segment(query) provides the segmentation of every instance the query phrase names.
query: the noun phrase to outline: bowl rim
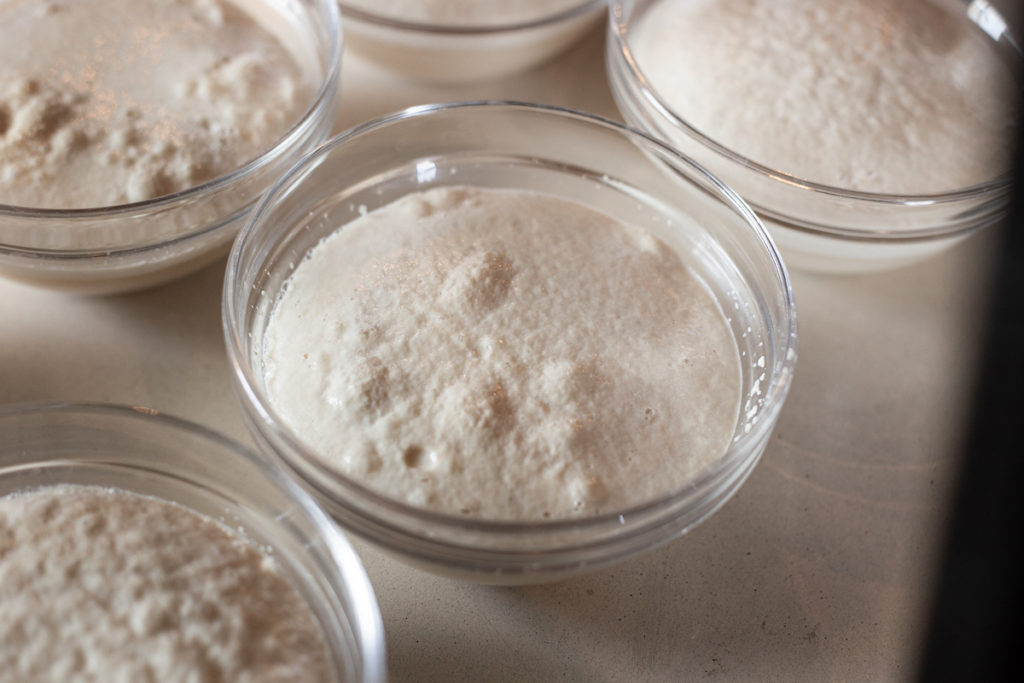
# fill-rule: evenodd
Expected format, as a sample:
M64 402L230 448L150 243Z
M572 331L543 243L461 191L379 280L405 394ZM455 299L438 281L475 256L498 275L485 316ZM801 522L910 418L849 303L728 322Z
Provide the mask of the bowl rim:
M655 112L669 124L711 151L729 161L775 181L813 193L877 206L937 206L987 198L1002 197L1008 198L1013 189L1014 173L1010 170L984 182L944 192L930 193L887 193L853 190L817 182L759 163L721 144L691 124L668 105L652 86L635 60L628 38L631 28L643 13L624 19L623 6L627 3L634 4L635 0L610 0L608 34L610 39L606 53L617 62L613 66L624 67L628 75L639 88L639 94L630 92L620 93L611 79L616 97L627 97ZM823 234L855 240L914 241L967 232L977 228L965 229L958 225L907 230L859 229L830 226L807 226L790 223L787 217L769 210L760 210L774 221L783 223L786 227L814 234ZM1024 68L1024 57L1007 25L995 42L1004 36ZM995 8L989 7L985 11L997 12ZM991 34L980 27L991 39Z
M373 506L403 518L421 519L446 528L510 537L529 531L558 533L625 523L623 518L657 511L688 493L705 489L744 462L736 457L741 445L755 444L770 434L791 385L797 354L797 311L791 280L783 261L762 222L737 194L697 163L652 136L604 117L557 106L507 100L478 100L412 106L365 122L336 135L294 165L261 199L235 241L229 254L222 294L222 326L236 391L245 409L255 411L258 421L250 421L250 428L269 430L272 450L282 443L290 453L275 455L307 483L321 491L316 482L309 482L290 460L292 453L299 454L304 465L311 466L321 475ZM249 289L239 290L242 253L259 228L265 214L305 171L318 165L320 159L353 138L414 118L460 110L496 110L515 110L572 120L612 131L676 161L716 189L724 203L737 212L754 234L768 259L784 303L784 316L777 334L786 343L776 351L771 380L764 392L764 406L759 418L746 433L732 439L723 454L696 478L662 496L621 510L583 517L530 520L479 519L425 509L385 495L328 466L286 426L262 392L258 391L255 369L244 352L246 331L235 301L248 296ZM373 521L405 535L408 531L400 526L386 522L374 513ZM360 505L355 513L363 517Z
M343 0L338 0L338 4L343 17L399 31L451 36L471 37L475 36L488 37L498 34L533 30L571 20L596 11L601 6L607 4L608 0L584 0L566 9L553 13L547 13L536 19L499 24L477 25L456 25L409 21L393 18L350 6Z
M169 208L177 204L223 188L255 174L280 156L282 150L292 146L315 121L333 96L339 80L343 43L341 17L335 0L313 0L326 15L326 34L329 40L324 72L313 95L304 111L283 134L276 138L271 146L239 167L221 175L173 193L135 202L103 206L57 209L24 206L0 203L0 220L6 217L59 221L109 218ZM0 251L18 254L43 255L50 257L77 258L128 254L147 251L155 247L164 247L217 230L237 216L233 215L216 221L211 225L174 235L157 241L122 247L99 249L43 249L23 247L0 240ZM277 0L260 0L273 6ZM0 225L0 238L3 231Z
M35 416L72 416L112 418L122 423L148 426L153 424L176 431L180 431L209 442L216 447L233 453L284 494L315 527L324 543L324 554L333 567L333 576L328 577L332 590L344 592L351 598L352 627L360 639L366 680L384 680L386 643L382 617L374 590L360 558L345 535L311 496L280 467L229 437L195 422L143 406L96 402L58 401L35 401L0 405L0 422ZM76 466L76 460L34 458L26 452L21 466L53 464ZM137 465L127 465L128 470ZM164 473L159 467L155 470Z

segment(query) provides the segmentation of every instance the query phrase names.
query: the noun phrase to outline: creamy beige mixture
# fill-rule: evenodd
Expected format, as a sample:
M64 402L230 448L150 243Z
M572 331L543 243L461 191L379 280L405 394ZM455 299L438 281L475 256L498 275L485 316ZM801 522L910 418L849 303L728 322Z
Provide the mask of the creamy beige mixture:
M212 521L176 505L129 492L98 487L62 485L0 497L0 681L158 681L164 683L230 681L328 681L329 666L325 644L307 606L266 555Z
M45 208L100 207L145 200L183 190L236 169L272 146L300 117L311 101L313 85L304 78L298 59L244 8L259 8L259 0L246 0L238 4L225 0L0 0L0 203Z
M809 180L848 189L887 193L938 193L989 181L1009 169L1014 137L1016 88L1010 71L996 57L985 36L964 19L965 3L951 0L660 0L642 16L628 37L637 64L653 88L679 116L716 141L750 159Z
M461 187L418 192L357 219L323 240L296 268L267 322L263 363L269 399L284 421L331 466L386 494L433 510L493 519L541 519L616 511L678 488L722 454L732 438L740 397L739 358L735 340L715 300L672 249L651 235L575 203L541 193Z
M447 26L491 26L530 22L554 16L584 4L587 0L339 0L342 8L349 7L362 10L376 15L414 23L423 23Z

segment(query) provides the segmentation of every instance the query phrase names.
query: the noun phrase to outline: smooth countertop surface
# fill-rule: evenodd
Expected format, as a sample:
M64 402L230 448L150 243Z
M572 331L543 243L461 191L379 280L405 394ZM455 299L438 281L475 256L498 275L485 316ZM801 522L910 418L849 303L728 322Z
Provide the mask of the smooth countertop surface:
M459 583L410 568L356 541L383 611L392 681L454 681L905 680L913 677L958 454L958 440L972 383L972 369L994 235L982 233L929 262L887 273L836 277L793 272L800 322L799 360L794 384L765 457L736 497L695 531L650 554L604 571L555 584L521 588L498 588ZM197 421L251 445L232 391L219 320L224 259L181 281L139 293L91 299L36 289L0 279L0 403L66 400L142 405ZM568 106L619 118L603 76L603 31L597 30L551 64L502 82L447 88L408 84L346 54L343 72L341 128L411 104L464 99L518 99Z

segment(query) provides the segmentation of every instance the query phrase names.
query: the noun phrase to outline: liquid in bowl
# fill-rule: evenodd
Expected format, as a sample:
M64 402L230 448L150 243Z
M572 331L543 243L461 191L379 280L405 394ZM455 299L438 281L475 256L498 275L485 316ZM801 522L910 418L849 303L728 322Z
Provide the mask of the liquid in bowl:
M890 3L874 0L826 4L791 0L776 3L745 0L711 3L686 0L623 0L612 5L607 60L612 91L627 122L665 138L720 176L743 196L767 222L791 265L813 270L854 272L898 266L930 256L1005 215L1010 185L1008 169L1020 92L1016 78L1022 58L1002 18L989 3L934 0Z
M488 583L533 583L557 579L623 560L678 536L716 511L744 481L763 450L788 386L795 358L795 310L785 270L760 224L742 201L699 168L660 143L614 123L577 112L531 104L490 102L421 106L364 124L344 133L312 154L269 194L231 251L223 301L224 327L236 385L250 428L263 449L276 455L311 488L340 524L409 562L435 572ZM687 266L722 313L739 357L739 411L732 405L725 411L734 416L725 449L683 484L653 498L575 516L532 508L532 519L496 519L455 510L442 512L374 488L363 478L334 468L300 429L293 428L272 399L267 374L273 313L291 276L311 263L304 261L329 234L396 201L423 215L434 212L430 202L491 193L547 197L588 207L589 212L631 227L634 253L646 242L652 255L662 243ZM441 270L464 275L436 288L439 305L463 283L477 281L481 305L505 288L508 261L490 245ZM362 367L342 369L335 382L341 402L365 393L370 411L383 394L375 389L385 371L368 353ZM470 401L463 416L479 411L480 428L501 427L508 399L536 399L534 389L515 397L493 384L483 405ZM433 460L427 444L402 444L403 451L386 454L426 468ZM584 358L552 368L549 379L573 382L573 363L586 396L588 379ZM331 324L331 309L349 304L337 297L327 309L300 324L302 329ZM501 336L473 340L476 353L503 354ZM296 348L299 362L321 363L317 354ZM352 333L373 339L373 325L351 328ZM340 280L353 275L359 267L333 271ZM313 383L327 389L332 382L322 372ZM431 362L410 352L409 363ZM363 461L369 469L375 467L372 455ZM417 287L418 274L407 283ZM529 286L529 277L515 286Z
M0 273L33 283L88 293L135 288L165 280L200 266L225 250L241 220L256 198L292 160L326 137L333 122L340 52L337 8L328 0L198 0L174 3L91 0L75 3L17 1L0 7L0 94Z

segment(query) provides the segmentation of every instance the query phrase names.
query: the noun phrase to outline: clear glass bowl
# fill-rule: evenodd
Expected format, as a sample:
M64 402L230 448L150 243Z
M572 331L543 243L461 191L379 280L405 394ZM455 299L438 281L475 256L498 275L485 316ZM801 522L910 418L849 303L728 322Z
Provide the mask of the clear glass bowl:
M651 86L636 62L630 45L631 29L657 0L615 0L610 9L606 61L611 90L627 123L668 142L709 169L742 196L764 220L790 267L822 272L861 272L891 268L921 260L947 249L975 231L998 222L1006 216L1012 191L1012 174L956 191L927 195L895 195L855 191L814 183L752 161L729 149L688 123L683 114L672 109ZM986 2L964 3L963 21L972 23L1002 58L1021 68L1021 55L1001 16Z
M291 170L263 199L232 249L224 288L223 323L235 385L250 427L261 448L277 455L306 483L341 525L413 564L435 572L481 582L513 584L545 582L613 563L649 550L687 531L719 508L741 485L763 452L790 385L796 358L796 313L788 275L768 235L751 210L730 190L693 162L646 135L590 115L539 105L494 102L419 106L363 124L331 140ZM741 354L742 404L729 450L695 479L671 494L613 514L562 521L524 522L481 521L427 511L384 496L329 468L282 420L267 397L261 361L268 316L294 266L326 235L360 215L416 191L442 185L466 185L539 191L575 201L651 232L685 256L726 312Z
M348 48L389 69L414 79L438 83L453 83L477 81L511 74L545 62L576 41L603 16L607 0L581 0L576 7L534 20L511 24L478 26L470 25L448 26L404 21L373 13L339 2L344 21Z
M165 416L148 409L86 404L0 406L0 496L17 491L61 484L75 484L113 487L171 501L239 530L246 538L258 545L271 548L280 570L305 599L322 628L330 650L336 681L372 682L385 681L385 646L381 617L371 585L356 554L336 526L282 470L227 439L194 424Z
M259 0L269 7L293 44L309 53L302 66L316 72L307 74L318 85L306 111L272 147L242 167L190 189L146 201L108 207L61 210L36 209L0 204L0 275L41 286L87 294L103 294L146 287L185 275L224 255L255 201L301 156L326 139L333 128L336 110L341 54L340 18L334 0ZM75 247L67 246L73 234Z

